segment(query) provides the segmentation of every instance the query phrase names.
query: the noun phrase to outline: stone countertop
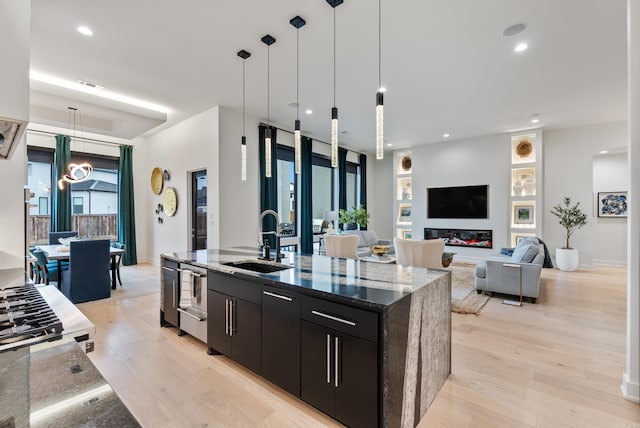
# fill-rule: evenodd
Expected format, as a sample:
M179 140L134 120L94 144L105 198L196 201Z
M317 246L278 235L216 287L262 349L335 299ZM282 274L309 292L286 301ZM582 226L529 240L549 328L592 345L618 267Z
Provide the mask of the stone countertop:
M370 263L360 260L334 258L320 255L309 255L283 251L282 264L293 268L270 273L261 273L225 265L230 262L249 261L271 264L277 264L273 261L263 261L257 259L260 254L259 249L251 247L235 247L229 249L205 250L165 253L160 256L174 261L187 263L245 279L276 286L281 285L297 287L303 292L307 291L311 294L336 298L341 301L380 310L384 309L437 279L450 274L449 271L404 266L393 264Z
M0 426L36 427L47 426L71 427L88 426L140 427L138 423L72 337L61 341L36 345L0 354L0 365L5 373L0 381Z

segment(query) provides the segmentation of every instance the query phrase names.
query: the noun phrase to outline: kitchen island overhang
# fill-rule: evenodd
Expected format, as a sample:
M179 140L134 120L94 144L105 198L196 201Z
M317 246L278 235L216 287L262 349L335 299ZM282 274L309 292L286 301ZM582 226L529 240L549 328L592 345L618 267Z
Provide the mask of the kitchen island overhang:
M299 310L301 323L305 324L319 313L322 317L340 312L349 319L348 307L355 313L362 310L373 312L376 317L375 345L377 350L377 411L376 426L416 426L445 382L451 370L451 275L449 271L392 265L285 252L281 265L288 268L275 272L263 273L236 267L242 261L258 262L259 249L244 247L230 249L193 251L162 254L163 259L205 268L214 274L209 276L223 282L225 278L233 278L299 296L302 303ZM312 305L324 301L339 304L348 311L315 310ZM320 323L329 328L336 324L339 336L341 326L330 319L321 319ZM334 364L327 355L327 371L334 370ZM335 376L327 374L327 380L342 379L336 370ZM297 396L308 402L303 392ZM279 266L272 262L259 262L268 265ZM349 425L358 425L345 418ZM302 374L304 390L304 366ZM216 348L209 343L210 349ZM325 412L330 413L311 402Z

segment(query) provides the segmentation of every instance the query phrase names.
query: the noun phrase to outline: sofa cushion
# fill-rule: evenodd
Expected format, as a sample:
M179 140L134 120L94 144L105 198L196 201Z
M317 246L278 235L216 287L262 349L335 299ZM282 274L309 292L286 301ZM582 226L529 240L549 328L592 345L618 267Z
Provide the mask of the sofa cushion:
M525 245L521 245L515 249L512 256L512 260L516 262L531 263L536 256L539 252L539 248L538 245L530 244Z

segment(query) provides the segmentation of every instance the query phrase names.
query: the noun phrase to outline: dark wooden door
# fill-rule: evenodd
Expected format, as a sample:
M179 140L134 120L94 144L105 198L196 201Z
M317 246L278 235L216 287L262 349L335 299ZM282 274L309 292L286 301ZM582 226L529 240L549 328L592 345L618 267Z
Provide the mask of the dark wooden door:
M191 185L192 193L191 197L192 203L191 210L192 232L192 250L207 249L207 170L202 170L191 173Z
M301 398L310 404L331 416L335 416L335 390L333 374L334 363L333 352L333 336L331 330L324 328L312 323L302 320L301 325Z
M341 422L351 427L378 427L378 357L377 344L345 334L336 334L333 339L335 348L336 344L339 364L336 370L338 378L338 386L336 390L336 406L335 417Z
M207 302L207 343L209 348L216 352L232 357L231 336L228 334L229 330L229 320L228 316L229 312L231 298L223 294L208 289Z
M261 309L259 305L234 298L232 309L232 334L231 338L232 348L232 358L247 368L259 374L261 373Z
M300 325L299 300L296 294L269 287L263 287L262 304L262 375L270 381L296 396L300 397Z

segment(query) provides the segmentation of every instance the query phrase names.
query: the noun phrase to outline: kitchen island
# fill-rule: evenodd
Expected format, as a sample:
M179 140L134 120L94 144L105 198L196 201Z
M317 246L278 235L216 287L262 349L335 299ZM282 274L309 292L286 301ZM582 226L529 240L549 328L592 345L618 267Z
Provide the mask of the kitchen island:
M180 326L184 311L169 316L191 291L180 284L183 267L192 266L207 269L206 284L206 334L209 354L223 354L259 374L287 391L349 426L415 426L426 411L449 375L451 366L451 272L285 252L282 263L258 260L259 250L243 246L238 248L162 254L163 278L161 305L161 323Z

